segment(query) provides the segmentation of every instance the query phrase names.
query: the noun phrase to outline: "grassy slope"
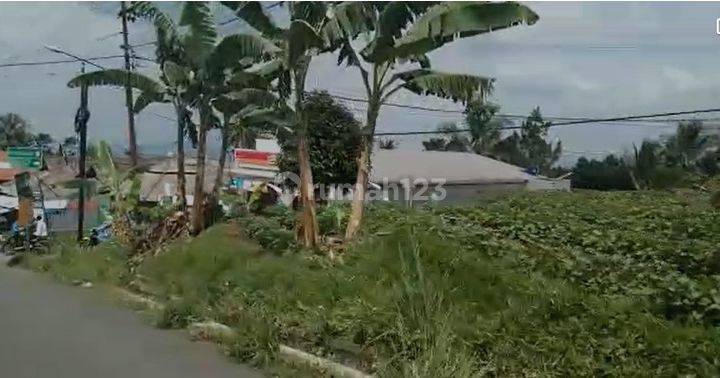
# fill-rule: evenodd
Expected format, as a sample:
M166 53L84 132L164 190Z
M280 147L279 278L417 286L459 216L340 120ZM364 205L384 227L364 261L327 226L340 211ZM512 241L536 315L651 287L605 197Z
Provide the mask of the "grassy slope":
M172 303L159 320L162 326L177 327L196 319L213 318L235 327L242 336L226 345L228 352L243 360L268 365L278 341L314 352L359 361L360 367L377 369L381 375L437 377L468 376L482 372L499 375L620 375L665 376L693 373L701 375L717 375L720 335L715 328L712 260L720 238L720 216L697 201L665 193L585 193L520 197L478 207L441 208L419 211L381 207L371 209L365 241L351 250L343 264L330 267L326 261L301 254L279 255L267 252L243 238L238 225L218 225L194 240L182 243L146 263L139 271L146 287ZM58 273L119 280L121 275L111 268L115 259L98 258L96 252L62 259L48 270ZM66 267L96 265L105 273Z

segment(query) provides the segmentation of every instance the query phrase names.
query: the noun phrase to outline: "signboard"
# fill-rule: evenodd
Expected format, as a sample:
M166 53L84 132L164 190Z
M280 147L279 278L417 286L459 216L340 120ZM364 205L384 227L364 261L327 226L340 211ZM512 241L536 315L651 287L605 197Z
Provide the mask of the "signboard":
M247 149L236 148L234 151L234 159L236 163L242 163L259 165L266 166L274 166L276 163L276 153L270 152Z
M7 150L7 159L12 167L25 169L38 170L42 167L42 152L40 148L34 147L9 147Z

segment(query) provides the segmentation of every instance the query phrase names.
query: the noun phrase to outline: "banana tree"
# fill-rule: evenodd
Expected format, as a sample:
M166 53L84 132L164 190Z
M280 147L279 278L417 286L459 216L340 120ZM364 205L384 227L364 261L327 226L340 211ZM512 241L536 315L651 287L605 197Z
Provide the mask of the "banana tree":
M275 116L278 99L268 90L256 88L243 88L236 91L230 92L219 97L213 101L212 107L220 112L221 123L221 154L219 160L219 165L212 192L213 198L217 199L224 175L224 171L228 149L248 133L260 131L268 127L272 128L278 126L279 122Z
M363 140L358 152L358 170L349 220L346 231L346 238L352 238L357 233L362 219L370 169L374 137L378 116L382 107L390 97L400 90L407 90L419 95L430 95L465 103L476 98L482 99L492 91L493 79L474 75L446 73L432 70L427 54L455 40L521 24L533 24L539 17L527 7L516 3L466 2L342 2L331 7L330 20L321 31L326 43L334 44L340 49L338 64L345 63L359 71L365 91L368 105ZM358 47L358 35L368 35L367 43ZM406 69L411 64L416 68Z
M235 34L226 36L219 41L215 22L209 5L204 2L184 2L177 28L169 16L160 11L149 2L137 2L129 9L137 15L150 19L155 25L158 43L157 58L165 67L166 63L173 62L173 74L180 78L184 92L183 103L175 104L178 111L184 110L184 104L195 108L199 114L199 124L197 128L197 168L193 193L194 201L192 214L193 232L198 234L204 227L204 217L205 197L204 188L207 145L207 132L214 125L219 123L213 115L212 103L214 99L232 89L227 86L228 74L239 68L271 58L280 51L278 47L258 36L246 34ZM145 99L152 102L153 94L148 94ZM187 116L177 118L187 120Z
M193 139L194 127L191 120L191 114L188 107L188 101L184 88L185 82L180 74L183 70L171 61L165 61L162 67L162 71L160 75L161 81L157 81L149 77L136 72L129 73L130 81L130 87L141 92L134 105L134 112L138 113L152 102L172 103L176 113L178 138L177 139L178 188L177 188L180 207L184 212L186 205L184 155L184 142L186 133ZM97 71L80 75L74 78L67 84L71 87L77 87L82 85L95 86L105 86L124 87L127 74L124 70L109 69L111 70Z
M304 246L311 249L319 243L319 232L315 208L314 190L307 135L307 115L304 110L305 84L307 73L313 57L319 53L332 50L338 44L330 43L322 38L322 29L331 21L328 17L328 3L318 2L289 2L284 4L288 7L289 20L287 28L281 28L265 13L261 2L229 2L224 4L234 11L238 17L242 19L268 39L272 40L283 49L281 58L271 64L279 70L278 89L282 97L287 99L292 91L292 106L295 116L294 134L297 139L297 150L300 179L299 185L302 208L302 216L298 233Z

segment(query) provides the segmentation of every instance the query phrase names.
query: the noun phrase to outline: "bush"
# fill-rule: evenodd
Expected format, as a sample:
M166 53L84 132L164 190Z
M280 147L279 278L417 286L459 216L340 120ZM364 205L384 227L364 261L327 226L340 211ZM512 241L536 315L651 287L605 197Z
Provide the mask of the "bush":
M275 219L266 217L250 215L237 220L249 237L261 245L261 246L270 250L281 252L291 250L296 248L295 237L294 233L283 226L284 225Z
M70 238L53 239L50 253L56 257L52 258L44 256L29 255L26 263L29 268L37 271L48 272L61 281L69 283L76 283L80 281L87 281L97 283L106 283L120 285L126 282L129 278L129 273L127 269L125 255L122 247L112 243L105 243L92 248L81 248Z
M348 219L349 213L349 207L343 203L332 203L323 207L319 208L317 215L319 228L322 235L339 235L344 234Z

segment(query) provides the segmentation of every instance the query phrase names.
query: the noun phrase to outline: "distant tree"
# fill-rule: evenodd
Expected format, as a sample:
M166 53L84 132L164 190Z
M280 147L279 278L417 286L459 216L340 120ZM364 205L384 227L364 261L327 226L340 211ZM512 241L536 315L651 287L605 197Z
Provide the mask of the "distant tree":
M495 155L495 149L501 138L501 129L504 121L494 116L500 109L499 105L476 100L469 103L466 107L465 112L465 123L470 131L470 148L473 152L491 157Z
M49 134L45 133L39 133L35 136L34 140L38 145L43 146L53 143L53 139Z
M467 135L467 132L459 131L460 130L455 123L447 122L438 126L437 130L441 136L432 138L422 142L422 143L426 151L441 151L464 152L469 152L471 149L471 142Z
M562 149L560 141L555 146L550 142L546 142L547 132L550 123L543 120L539 107L536 107L522 124L520 133L515 132L506 138L497 143L495 150L496 155L499 159L516 165L543 173L547 172L555 162L559 159Z
M700 158L696 160L695 164L700 173L707 176L714 176L720 174L720 153L717 149L712 151L706 151Z
M634 165L633 172L640 189L662 189L676 187L682 184L684 180L688 177L688 171L681 166L668 163L667 152L663 145L657 142L647 140L642 143L640 148L634 147Z
M665 152L666 164L670 166L679 166L685 169L690 169L695 163L704 153L710 142L710 137L702 135L703 127L703 122L696 120L688 122L679 122L675 135L671 136L665 143Z
M600 190L631 190L635 189L630 172L632 168L626 164L624 160L611 154L601 161L593 159L589 160L582 156L577 162L573 169L573 173L571 176L571 184L573 188Z
M378 147L381 149L390 150L396 149L398 144L399 144L396 140L392 139L380 139L378 143Z
M73 136L70 136L63 139L62 145L65 147L74 147L78 145L78 141L77 137Z
M308 115L307 137L309 144L309 151L312 171L315 182L325 184L355 183L357 171L357 157L361 136L360 132L361 124L354 118L353 114L348 108L334 100L326 91L316 91L307 94L303 106ZM278 156L278 165L281 172L299 172L295 143L298 139L284 133L280 133L277 138L283 152Z
M0 116L0 149L7 149L7 147L18 146L26 146L33 141L33 134L29 131L30 127L29 123L19 115L14 113L7 113L7 114Z

